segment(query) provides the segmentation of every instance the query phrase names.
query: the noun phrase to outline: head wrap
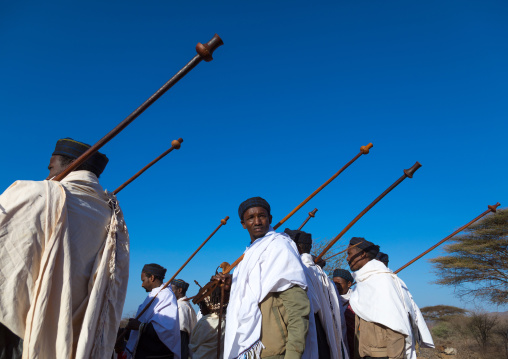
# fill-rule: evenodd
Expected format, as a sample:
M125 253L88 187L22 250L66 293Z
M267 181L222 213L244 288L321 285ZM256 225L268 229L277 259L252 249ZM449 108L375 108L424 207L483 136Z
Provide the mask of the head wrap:
M141 272L153 275L162 279L164 279L165 274L167 270L163 267L157 264L153 263L149 264L146 264L143 268Z
M310 233L307 233L303 231L297 230L291 230L287 228L284 231L284 233L288 234L293 241L298 244L312 244L312 237Z
M366 240L362 237L352 237L349 244L352 246L354 245L365 252L370 254L374 257L376 257L379 252L380 247Z
M342 278L348 282L354 282L354 280L351 274L348 270L342 269L335 269L333 272L333 277L338 277Z
M387 266L388 266L389 258L390 257L386 254L382 252L379 252L376 257L376 259L380 261L386 265Z
M55 149L52 155L60 155L76 159L90 148L91 146L87 144L74 140L71 138L66 138L62 139L59 139L56 144ZM91 167L100 175L104 170L109 160L105 155L99 152L97 152L84 162Z
M184 292L186 292L190 284L180 279L175 279L170 283L173 285L179 288L182 288Z
M269 215L270 215L270 206L267 201L260 197L253 197L246 200L240 204L238 211L239 216L242 221L243 221L243 214L249 209L255 207L261 207L266 209Z

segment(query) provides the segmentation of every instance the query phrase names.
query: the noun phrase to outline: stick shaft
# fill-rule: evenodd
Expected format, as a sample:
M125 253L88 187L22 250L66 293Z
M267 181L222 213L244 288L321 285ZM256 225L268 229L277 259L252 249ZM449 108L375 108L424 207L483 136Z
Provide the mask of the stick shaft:
M314 217L316 212L317 212L317 208L316 208L311 212L309 212L309 216L307 218L298 229L299 230L301 230L310 219Z
M136 179L148 169L168 154L173 150L176 148L172 146L144 167L128 180L125 182L115 190L113 192L114 196L115 195L121 191L125 187ZM183 138L182 140L181 138L177 140L179 143L183 143Z
M495 209L501 204L497 203L497 204L493 206L489 206L489 209L484 212L475 218L449 235L433 246L418 256L401 267L394 272L396 274L427 254L454 236L462 231L466 228L486 215L491 212L495 212Z
M412 177L412 174L421 166L418 162L409 170L404 170L404 175L403 175L389 187L370 204L351 221L323 250L319 255L319 256L314 259L316 264L330 248L351 228L358 220L383 198L390 192L406 178L408 177Z
M125 128L175 84L181 79L205 58L202 54L199 53L159 89L142 104L107 134L67 167L65 170L54 178L55 181L60 181L64 178L71 172L77 168L96 152ZM218 46L222 45L222 41L216 34L206 45L210 45L214 40L212 52Z

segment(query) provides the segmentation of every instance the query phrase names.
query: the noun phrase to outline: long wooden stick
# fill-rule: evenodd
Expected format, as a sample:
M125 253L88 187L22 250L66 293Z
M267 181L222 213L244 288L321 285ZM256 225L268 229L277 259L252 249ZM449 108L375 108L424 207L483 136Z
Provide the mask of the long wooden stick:
M356 222L376 204L407 177L412 178L414 173L421 165L418 161L410 168L404 170L404 174L388 188L370 204L361 212L329 243L323 250L315 259L316 264L330 248L351 228Z
M64 178L71 172L77 168L108 142L125 128L175 84L203 60L207 62L211 61L213 52L224 43L216 33L211 40L205 44L198 43L196 46L197 55L180 70L158 90L141 105L128 116L112 130L74 161L61 173L54 178L55 181L60 181Z
M223 219L222 219L220 224L208 237L194 252L187 260L177 271L164 285L161 289L150 301L144 308L136 317L137 320L142 316L151 305L160 292L164 289L168 287L171 283L181 271L208 241L221 227L227 223L229 216L227 216ZM124 330L117 339L117 341L123 338L126 334L128 330Z
M498 206L500 206L499 202L494 205L488 205L488 210L487 210L478 216L474 219L458 229L424 252L398 269L394 273L396 274L413 263L427 254L442 244L446 241L462 231L466 228L486 215L490 213L495 213Z
M356 244L351 246L347 246L349 247L345 249L333 255L331 255L331 256L324 259L322 260L327 261L332 258L347 251L348 249L349 248L353 248L357 246L363 242L360 242Z
M370 149L374 146L371 142L368 145L360 147L360 152L351 160L329 179L302 202L285 217L273 227L274 230L281 226L285 222L304 205L318 193L330 183L347 168L363 154L368 154ZM229 273L233 269L243 260L244 255L242 254L239 258L232 263L231 266L224 271L225 274Z
M301 230L305 225L311 218L315 217L315 215L318 210L316 207L314 210L308 213L309 216L308 217L302 224L298 229L299 230Z
M172 146L144 167L128 180L120 186L115 190L113 192L114 196L118 193L129 184L136 179L148 169L168 154L174 149L178 150L181 146L182 141L184 139L180 138L177 140L173 140L172 142Z

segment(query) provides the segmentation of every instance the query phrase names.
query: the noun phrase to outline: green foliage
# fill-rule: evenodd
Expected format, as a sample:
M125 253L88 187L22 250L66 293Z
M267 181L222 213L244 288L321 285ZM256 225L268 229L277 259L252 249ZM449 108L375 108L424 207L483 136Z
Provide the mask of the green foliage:
M450 328L449 324L445 322L440 322L440 323L431 328L432 335L441 339L448 339L450 336L452 331Z
M435 258L430 260L435 266L438 278L437 284L455 286L457 295L461 297L470 297L485 300L497 305L508 305L508 209L503 209L494 214L489 214L466 229L463 234L454 238L452 243L445 246L444 250L448 255Z
M459 315L463 315L467 313L467 310L458 307L443 305L438 305L434 306L429 306L421 308L421 312L425 319L430 320L435 322L442 321L446 321L453 317Z

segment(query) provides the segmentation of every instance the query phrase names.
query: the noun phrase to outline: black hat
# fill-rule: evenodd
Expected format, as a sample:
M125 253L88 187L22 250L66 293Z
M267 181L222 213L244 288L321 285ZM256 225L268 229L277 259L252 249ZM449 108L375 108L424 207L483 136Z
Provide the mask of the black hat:
M376 259L380 261L386 265L387 266L388 266L389 258L390 257L386 254L382 252L379 252L376 257Z
M153 263L149 264L147 264L143 267L142 272L153 275L162 279L164 279L165 274L167 270L163 267L157 264Z
M242 221L243 221L243 214L249 209L255 207L261 207L266 209L269 215L270 215L270 206L267 201L260 197L253 197L246 200L240 204L238 211L239 216Z
M373 257L377 257L376 256L379 252L380 247L371 242L370 242L364 239L366 238L360 237L352 237L350 241L350 246L354 245L365 252L370 253Z
M354 282L354 280L351 274L348 270L342 269L335 269L333 272L333 277L339 277L349 282Z
M173 285L174 285L179 288L182 288L184 292L186 292L190 284L180 279L175 279L170 283Z
M303 231L297 230L291 230L287 228L284 231L284 233L288 234L293 241L298 244L300 243L305 244L312 244L312 237L310 233L307 233Z
M72 158L72 159L76 159L88 150L91 146L87 144L74 140L71 138L64 138L57 141L55 149L52 155L61 155ZM96 152L89 158L84 162L88 165L94 169L96 173L101 174L104 170L109 160L105 155L99 152Z

